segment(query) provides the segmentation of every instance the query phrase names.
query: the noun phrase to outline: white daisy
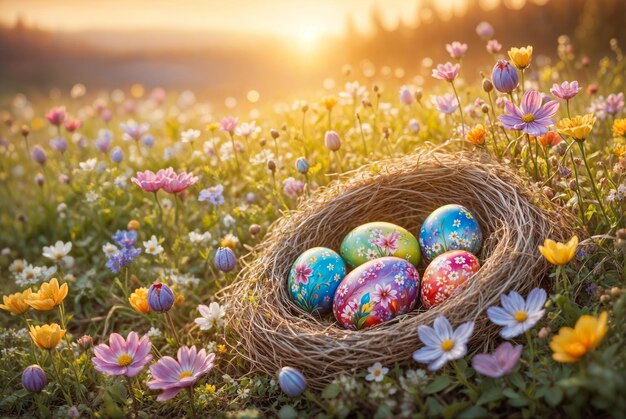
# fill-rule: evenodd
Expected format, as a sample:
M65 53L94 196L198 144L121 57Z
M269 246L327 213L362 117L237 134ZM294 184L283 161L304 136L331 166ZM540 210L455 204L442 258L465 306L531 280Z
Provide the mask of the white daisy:
M462 324L455 331L445 316L440 316L435 319L433 327L423 325L418 327L418 335L424 346L418 350L413 355L413 359L421 363L428 363L428 369L432 371L440 369L449 361L453 361L462 358L467 352L467 343L474 329L474 322L472 321Z
M201 133L199 130L192 129L188 129L188 130L182 132L181 135L181 142L186 143L192 143L197 139L200 137Z
M220 327L224 324L225 309L216 302L212 302L209 306L203 305L202 304L198 306L198 310L202 317L197 318L193 321L199 325L201 330L210 330L213 326Z
M191 243L199 243L203 242L208 241L210 240L212 236L209 232L205 232L201 234L198 233L194 231L191 231L188 236Z
M56 261L60 261L68 255L72 248L72 243L70 242L65 243L59 240L52 246L47 246L43 247L43 256Z
M502 307L491 307L487 309L487 313L490 320L494 323L503 327L500 334L503 338L508 339L518 336L534 327L538 321L542 318L545 312L543 308L547 297L545 290L538 288L534 288L529 294L526 301L517 292L513 291L508 295L502 295L501 298Z
M368 367L368 375L365 377L367 381L372 381L381 382L389 371L388 368L382 366L381 362L375 362L372 366Z
M97 162L97 158L92 158L85 161L86 162L81 162L79 163L80 169L86 172L90 172L94 170L96 166Z
M156 236L152 235L150 240L142 242L147 253L152 255L156 255L160 254L164 250L162 246L160 245L158 240Z

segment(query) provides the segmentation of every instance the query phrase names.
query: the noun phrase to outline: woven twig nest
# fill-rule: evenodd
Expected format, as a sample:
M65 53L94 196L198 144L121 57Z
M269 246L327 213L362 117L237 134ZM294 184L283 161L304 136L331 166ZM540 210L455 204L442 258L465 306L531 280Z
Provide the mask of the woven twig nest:
M228 323L236 335L233 349L250 362L253 370L273 374L282 366L299 367L313 387L319 388L340 374L364 369L378 361L386 365L407 360L420 345L416 332L419 325L430 325L438 315L445 315L453 325L472 320L477 321L471 349L483 349L498 332L488 321L484 312L489 306L499 304L500 295L513 289L523 294L534 287L544 285L548 266L536 248L547 237L565 240L573 234L573 220L571 214L553 204L541 192L532 190L511 170L494 161L480 161L471 155L428 152L422 154L379 162L361 168L344 180L334 183L314 198L303 200L297 210L274 222L262 243L244 261L244 267L235 282L220 295L229 304ZM417 236L422 222L429 213L450 202L468 207L479 220L485 239L479 255L483 265L463 291L430 311L420 308L378 326L358 331L345 330L339 327L331 315L321 318L303 311L291 301L287 287L287 280L291 266L299 254L311 247L324 246L337 250L344 236L356 226L373 221L387 221L404 227ZM426 267L423 261L419 269L421 275Z

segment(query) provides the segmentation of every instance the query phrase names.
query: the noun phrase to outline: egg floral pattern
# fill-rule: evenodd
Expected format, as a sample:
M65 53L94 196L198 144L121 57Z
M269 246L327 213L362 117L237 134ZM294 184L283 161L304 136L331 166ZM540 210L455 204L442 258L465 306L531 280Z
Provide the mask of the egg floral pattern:
M480 268L480 262L474 255L466 251L458 250L453 250L438 256L431 262L425 271L421 286L421 301L424 308L429 309L443 302L462 289L470 279Z
M482 234L478 222L468 209L460 205L451 204L440 207L434 211L427 217L422 226L419 237L419 242L422 252L427 260L432 260L439 255L451 250L464 250L476 254L480 248L482 241Z
M336 319L342 327L355 330L373 326L389 320L397 316L408 312L414 308L418 298L419 288L419 273L413 265L402 259L395 257L384 257L366 263L355 269L346 276L337 289L334 299L333 308Z
M320 314L331 312L333 296L340 282L346 274L346 267L344 262L338 254L329 248L317 247L306 251L297 258L291 269L288 281L290 295L294 302L303 309L312 313L316 312Z

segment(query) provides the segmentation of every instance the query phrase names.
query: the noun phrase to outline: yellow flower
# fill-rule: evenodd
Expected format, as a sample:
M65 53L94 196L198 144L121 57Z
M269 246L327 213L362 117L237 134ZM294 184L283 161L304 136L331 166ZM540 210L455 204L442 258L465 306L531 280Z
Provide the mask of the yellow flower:
M593 127L596 121L596 118L594 114L587 114L583 116L577 116L571 119L567 118L563 118L557 125L557 130L560 134L569 136L576 141L581 142L587 138Z
M579 240L577 236L573 236L567 243L556 242L546 238L543 246L539 245L539 250L544 257L552 264L561 266L566 264L574 257L578 244Z
M322 98L320 103L328 110L332 110L337 103L337 98L333 96L327 96Z
M614 150L614 154L618 157L621 157L626 156L626 145L617 145Z
M530 63L532 57L533 47L528 45L527 47L517 48L511 48L508 52L508 54L511 59L513 63L518 69L522 70L528 67Z
M550 347L553 352L553 359L558 362L567 363L571 363L579 361L586 353L593 349L601 342L608 330L607 323L608 315L606 311L600 314L599 318L589 315L584 315L579 318L576 323L575 328L567 327L562 327L557 335L553 337L550 343Z
M468 132L466 136L467 141L475 145L482 145L485 141L485 137L487 132L482 124L478 124Z
M58 279L54 278L47 283L42 284L38 292L30 295L30 297L26 299L26 303L37 310L51 310L62 302L68 294L68 286L66 282L59 287Z
M235 236L231 234L226 234L228 235L224 236L220 242L220 246L223 247L228 247L232 249L232 250L236 250L238 242L238 240Z
M217 346L217 348L220 354L225 354L227 351L227 349L225 345L223 344L221 344Z
M215 131L219 128L219 124L217 122L213 122L206 125L206 130L210 132L214 132Z
M205 386L205 391L209 394L215 393L216 389L216 387L215 385L207 384Z
M621 118L623 119L616 119L613 124L612 128L613 134L616 137L626 137L626 118Z
M148 302L148 288L142 287L134 290L129 297L129 301L132 307L138 312L144 314L151 312Z
M0 308L9 312L14 315L21 314L27 311L30 307L25 300L32 294L32 290L29 288L24 291L5 296L3 296L3 304L0 304Z
M65 334L65 330L61 328L58 324L54 323L40 326L30 326L30 335L34 343L41 349L52 349L56 347Z

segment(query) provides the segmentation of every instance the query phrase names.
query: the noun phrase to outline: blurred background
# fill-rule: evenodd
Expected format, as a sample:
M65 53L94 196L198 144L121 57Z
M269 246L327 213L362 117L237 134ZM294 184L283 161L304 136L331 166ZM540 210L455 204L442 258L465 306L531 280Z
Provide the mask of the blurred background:
M318 89L336 89L352 76L375 80L389 78L419 85L431 82L429 66L450 59L445 50L445 43L460 41L469 44L469 52L464 59L464 77L479 77L479 70L489 70L493 61L476 31L477 24L485 20L495 27L495 37L503 46L502 53L512 46L534 45L536 57L547 60L557 55L557 39L561 34L569 36L577 53L596 61L609 50L609 40L616 37L622 46L626 40L626 0L222 0L0 0L0 93L49 94L51 89L68 89L79 81L89 90L123 88L139 82L147 88L190 89L198 95L209 95L218 101L233 100L255 102Z

